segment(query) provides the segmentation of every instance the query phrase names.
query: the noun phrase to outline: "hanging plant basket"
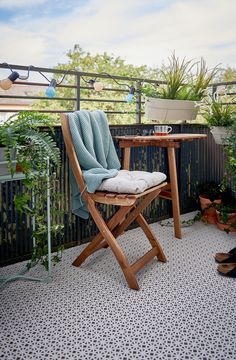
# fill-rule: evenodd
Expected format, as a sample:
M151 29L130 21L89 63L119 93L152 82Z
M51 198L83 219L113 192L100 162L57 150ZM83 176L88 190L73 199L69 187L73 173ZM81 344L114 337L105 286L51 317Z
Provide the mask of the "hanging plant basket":
M192 120L196 119L198 109L195 101L187 100L175 100L167 99L155 98L147 97L145 104L145 116L149 119L158 121L162 123L168 123L171 121L181 121Z
M229 131L227 127L219 126L213 126L210 131L212 134L216 143L216 144L220 145L224 145L225 144L225 140L228 136L229 135Z

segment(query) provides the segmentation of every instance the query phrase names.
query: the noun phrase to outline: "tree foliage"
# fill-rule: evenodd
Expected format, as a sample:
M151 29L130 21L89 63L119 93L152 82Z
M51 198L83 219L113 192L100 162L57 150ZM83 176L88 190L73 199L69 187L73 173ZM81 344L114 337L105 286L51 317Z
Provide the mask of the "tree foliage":
M59 64L54 68L65 71L70 70L100 74L105 73L114 76L118 76L135 77L143 79L157 79L159 72L158 68L150 68L146 65L138 66L126 63L126 61L120 57L116 57L105 52L101 54L92 54L83 50L77 43L72 50L67 51L68 62ZM108 114L109 122L114 124L131 123L135 123L135 103L128 104L125 100L125 96L129 93L129 86L135 86L134 82L126 80L119 80L120 85L115 82L112 78L104 79L95 79L102 82L108 90L97 92L90 87L90 89L82 89L80 94L81 100L81 109L90 109L88 110L100 109L110 112L122 111L122 114ZM42 100L39 107L55 110L64 110L71 111L75 110L75 102L70 100ZM57 87L57 97L69 99L68 98L76 98L76 89L70 88ZM76 85L76 81L75 76L67 74L62 84L72 85ZM109 100L114 99L120 101L119 103L104 102L99 102L99 98ZM89 87L89 84L81 79L81 87ZM62 76L55 73L55 77L59 83ZM82 99L97 100L89 102ZM82 77L87 81L91 78L88 77ZM124 92L118 91L122 89L126 90Z
M151 68L145 65L137 66L128 63L123 59L107 52L94 54L84 50L78 43L66 53L67 61L64 63L60 63L54 68L65 71L71 70L81 72L100 74L105 73L114 76L136 77L141 79L164 80L163 75L163 69ZM115 82L112 78L102 79L98 77L96 80L104 83L105 87L101 92L95 91L86 81L90 81L90 77L84 77L85 81L81 78L80 86L85 87L89 87L89 89L81 89L80 96L80 108L89 110L100 109L108 112L121 112L121 114L108 114L109 124L128 124L135 123L135 118L136 108L135 103L128 104L125 100L125 96L128 94L129 86L135 86L135 82L124 80L119 81L120 85ZM53 100L49 99L40 101L40 108L55 110L72 111L76 110L76 102L69 98L76 99L76 88L56 87L57 97L62 98L59 100ZM228 67L222 70L220 74L212 81L236 81L236 69ZM60 85L71 85L78 86L74 75L67 74ZM62 75L54 74L58 84L62 79ZM109 102L109 100L116 100L116 103ZM39 108L39 104L35 104L35 107ZM99 101L100 100L108 100L107 102ZM227 87L231 90L233 87ZM92 101L85 101L88 99Z

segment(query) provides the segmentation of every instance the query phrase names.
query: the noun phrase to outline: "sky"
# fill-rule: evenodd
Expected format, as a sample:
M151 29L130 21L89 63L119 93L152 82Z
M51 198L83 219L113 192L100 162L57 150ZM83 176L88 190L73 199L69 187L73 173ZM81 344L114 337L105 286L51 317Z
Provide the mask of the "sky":
M181 58L192 59L199 59L203 57L206 61L209 68L219 64L224 68L228 66L236 67L236 0L50 0L0 0L0 63L5 62L12 64L29 65L44 67L53 67L60 63L67 62L66 52L78 43L83 49L93 54L106 52L125 59L127 63L138 65L159 66L166 61L173 51Z

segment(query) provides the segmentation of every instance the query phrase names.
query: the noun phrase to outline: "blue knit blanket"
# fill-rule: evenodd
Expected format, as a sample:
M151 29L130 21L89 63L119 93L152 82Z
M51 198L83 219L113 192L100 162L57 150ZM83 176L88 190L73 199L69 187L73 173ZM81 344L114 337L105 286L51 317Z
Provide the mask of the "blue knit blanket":
M109 129L108 122L105 113L99 110L93 111L83 110L68 114L69 124L71 134L74 147L82 170L85 183L87 187L87 191L93 193L100 185L104 179L110 178L116 176L120 168L120 164ZM89 215L87 208L83 200L72 171L70 171L70 181L72 193L72 212L81 217L87 219Z

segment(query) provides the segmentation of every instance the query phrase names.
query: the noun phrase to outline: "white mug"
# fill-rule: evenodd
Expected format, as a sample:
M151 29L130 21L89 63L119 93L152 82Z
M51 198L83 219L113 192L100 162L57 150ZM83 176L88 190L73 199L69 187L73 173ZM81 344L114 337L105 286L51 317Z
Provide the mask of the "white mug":
M172 127L168 125L155 125L154 128L154 134L157 136L161 136L169 134L172 130Z

